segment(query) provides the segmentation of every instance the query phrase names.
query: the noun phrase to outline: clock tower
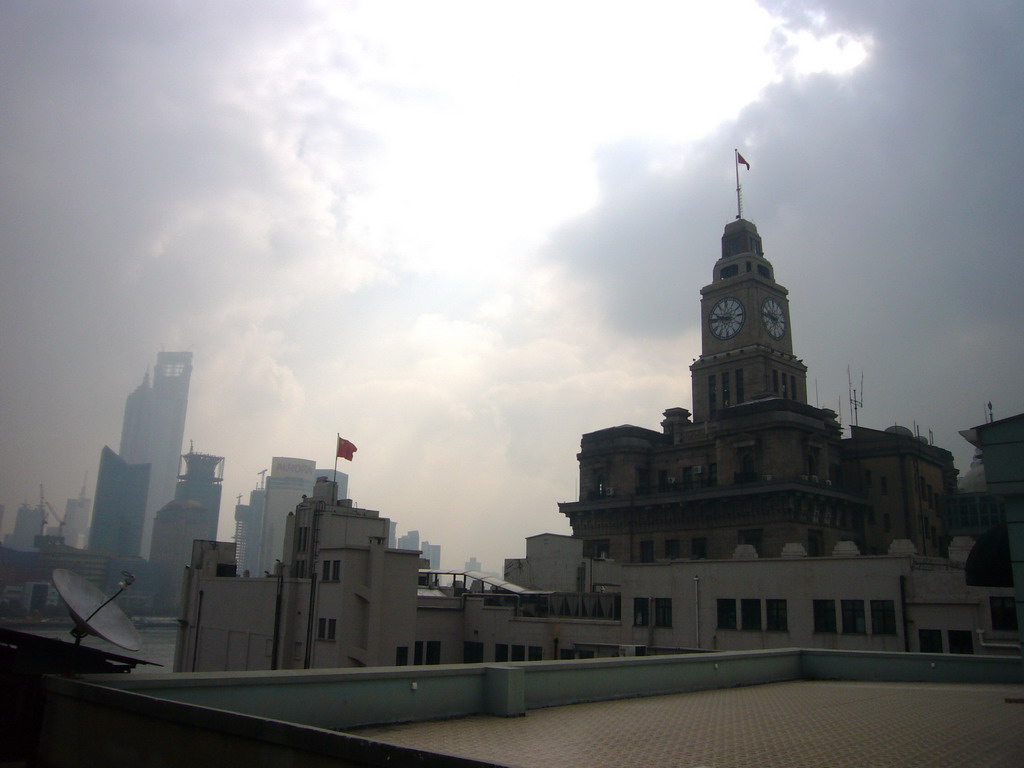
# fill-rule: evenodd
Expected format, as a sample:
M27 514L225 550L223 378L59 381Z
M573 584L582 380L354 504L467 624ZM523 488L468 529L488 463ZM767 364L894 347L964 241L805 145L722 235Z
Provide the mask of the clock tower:
M781 398L806 403L806 367L793 353L787 289L775 282L773 266L764 256L761 239L754 224L744 219L738 219L726 225L722 240L722 253L715 265L712 282L701 289L702 355L691 365L693 418L696 423L716 419L721 409L758 399Z

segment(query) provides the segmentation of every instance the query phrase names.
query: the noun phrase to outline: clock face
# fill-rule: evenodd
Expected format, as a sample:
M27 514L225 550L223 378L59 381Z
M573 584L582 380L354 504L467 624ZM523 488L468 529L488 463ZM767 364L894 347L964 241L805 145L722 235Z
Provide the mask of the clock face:
M771 337L776 340L780 339L784 336L786 329L786 322L784 310L780 304L774 298L768 298L763 302L762 309L762 320L765 328Z
M739 332L745 322L745 311L743 305L738 299L727 297L717 302L712 309L708 320L710 332L717 338L724 340L731 339Z

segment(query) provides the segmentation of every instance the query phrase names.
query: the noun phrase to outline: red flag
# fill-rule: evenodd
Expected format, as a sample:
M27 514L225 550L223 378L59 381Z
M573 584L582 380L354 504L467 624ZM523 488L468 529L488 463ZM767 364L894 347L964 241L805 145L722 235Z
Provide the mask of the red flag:
M737 152L737 159L738 163L745 165L748 171L750 170L750 165L741 154Z
M338 437L337 457L352 461L357 448L353 443L343 438Z

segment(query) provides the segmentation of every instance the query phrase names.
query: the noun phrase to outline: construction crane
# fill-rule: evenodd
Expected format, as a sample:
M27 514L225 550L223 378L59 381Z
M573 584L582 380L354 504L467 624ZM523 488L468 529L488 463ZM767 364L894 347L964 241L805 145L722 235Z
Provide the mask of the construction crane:
M64 518L59 515L49 502L45 500L43 485L40 483L40 496L38 508L41 513L41 526L40 535L45 535L46 527L48 521L47 514L47 509L49 513L58 524L58 535L63 537L63 531L65 523Z

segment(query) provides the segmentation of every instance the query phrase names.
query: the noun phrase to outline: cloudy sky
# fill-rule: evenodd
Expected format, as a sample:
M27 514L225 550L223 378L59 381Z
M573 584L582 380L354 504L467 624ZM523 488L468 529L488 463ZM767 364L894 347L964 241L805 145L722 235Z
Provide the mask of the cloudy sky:
M161 350L192 349L195 363L185 436L198 450L227 457L220 536L231 537L234 496L248 493L274 454L310 458L330 467L337 431L360 447L349 469L351 497L444 547L444 565L458 567L472 554L490 568L524 552L524 536L568 529L556 506L576 495L576 454L581 433L626 422L657 429L664 408L690 405L689 364L699 353L699 288L709 282L723 226L735 216L734 146L752 163L743 173L745 214L758 225L779 281L790 289L795 349L809 367L810 398L849 417L847 368L864 377L862 426L919 425L967 467L972 450L956 432L982 422L987 400L999 418L1024 411L1021 202L1024 57L1024 7L1019 2L721 1L713 3L475 2L9 2L0 5L0 490L10 530L18 503L36 498L40 482L57 508L86 481L92 494L101 447L118 445L124 401Z

